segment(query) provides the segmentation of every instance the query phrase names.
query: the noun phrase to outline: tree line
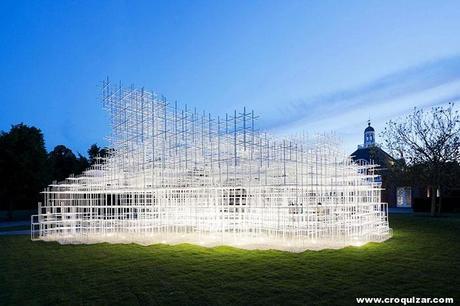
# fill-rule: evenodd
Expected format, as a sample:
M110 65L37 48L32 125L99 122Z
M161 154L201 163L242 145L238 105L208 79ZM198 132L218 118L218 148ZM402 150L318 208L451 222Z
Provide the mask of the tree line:
M13 125L8 132L0 131L0 210L7 210L12 217L12 210L27 210L37 208L37 203L43 199L40 193L48 185L54 181L61 181L73 174L77 175L82 173L86 169L93 164L98 156L105 156L107 153L107 148L101 148L97 144L93 144L88 150L88 158L80 154L74 154L72 150L63 145L58 145L51 151L47 153L43 134L40 129L22 124Z
M431 215L435 216L440 214L442 210L442 198L450 191L460 189L460 115L453 102L443 106L435 106L428 110L415 107L412 112L403 117L388 121L382 135L385 146L397 159L395 163L389 170L389 179L396 183L427 187L429 196L431 200Z

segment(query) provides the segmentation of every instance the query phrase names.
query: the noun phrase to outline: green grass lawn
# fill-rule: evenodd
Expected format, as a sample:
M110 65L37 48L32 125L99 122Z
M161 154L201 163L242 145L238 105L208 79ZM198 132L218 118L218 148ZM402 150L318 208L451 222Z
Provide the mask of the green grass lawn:
M452 297L460 302L460 217L435 218L405 215L391 215L390 220L395 236L389 241L379 244L373 243L360 247L351 247L339 250L309 251L301 253L291 253L276 251L247 251L228 247L206 248L189 245L170 246L164 245L147 246L98 244L94 245L60 245L56 243L32 242L28 236L0 237L0 304L88 304L101 305L126 304L130 305L143 304L242 304L247 305L296 304L353 305L356 297L412 297Z

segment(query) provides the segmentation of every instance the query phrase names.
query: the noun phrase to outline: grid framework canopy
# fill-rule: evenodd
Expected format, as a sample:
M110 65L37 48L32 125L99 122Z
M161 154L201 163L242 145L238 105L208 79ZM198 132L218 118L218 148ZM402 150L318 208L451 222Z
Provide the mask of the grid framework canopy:
M99 242L152 244L157 243L175 244L184 242L208 246L227 245L250 249L277 249L297 252L309 249L336 248L386 240L391 236L388 220L387 204L381 202L381 185L379 176L375 174L376 164L355 163L342 151L334 136L322 135L311 139L304 136L279 138L257 129L255 112L243 111L216 117L170 103L163 97L142 89L112 85L109 81L104 81L102 91L103 106L109 114L112 132L108 138L110 150L81 175L68 177L65 181L48 186L44 192L44 201L39 203L38 214L32 217L32 239L68 243L95 243Z

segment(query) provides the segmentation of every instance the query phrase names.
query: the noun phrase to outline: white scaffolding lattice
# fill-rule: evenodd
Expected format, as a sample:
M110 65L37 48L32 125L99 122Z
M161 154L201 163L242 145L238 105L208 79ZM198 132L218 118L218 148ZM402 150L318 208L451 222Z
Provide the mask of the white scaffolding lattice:
M254 112L235 112L222 118L170 104L162 97L145 90L112 85L107 81L103 82L103 105L110 115L112 131L109 154L78 177L70 177L63 182L51 185L44 191L44 203L39 203L38 215L32 217L32 239L70 243L94 243L99 242L151 244L156 243L193 243L207 246L230 245L242 248L275 249L298 251L309 249L333 248L387 240L391 235L387 215L387 205L380 200L381 187L373 164L354 164L349 157L341 152L334 137L321 136L309 141L305 136L278 139L256 129Z

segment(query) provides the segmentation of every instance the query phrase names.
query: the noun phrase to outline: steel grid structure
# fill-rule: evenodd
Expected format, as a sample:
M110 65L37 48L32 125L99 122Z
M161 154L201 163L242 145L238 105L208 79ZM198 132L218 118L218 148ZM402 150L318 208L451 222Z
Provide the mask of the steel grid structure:
M39 203L38 215L32 217L32 239L70 243L94 243L98 242L151 244L158 243L176 244L186 242L207 246L228 245L251 249L276 249L294 251L309 249L334 248L387 240L391 235L387 215L387 204L380 201L381 183L375 172L376 165L353 163L349 156L341 152L335 137L319 136L310 141L305 136L280 139L256 129L254 112L243 111L217 118L167 102L165 98L149 91L112 84L108 80L103 82L103 105L110 115L112 132L109 138L111 151L81 175L50 186L44 191L44 203Z

